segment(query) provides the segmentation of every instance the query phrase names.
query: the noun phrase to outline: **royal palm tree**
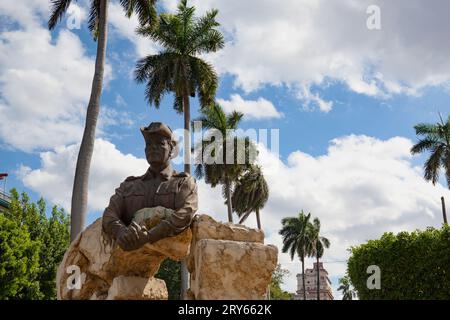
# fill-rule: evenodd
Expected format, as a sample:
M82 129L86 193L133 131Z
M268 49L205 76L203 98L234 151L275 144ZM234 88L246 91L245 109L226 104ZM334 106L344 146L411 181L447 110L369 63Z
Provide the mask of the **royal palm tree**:
M283 243L282 252L285 253L289 252L292 261L296 254L300 258L302 269L303 296L306 301L305 273L304 264L305 257L310 256L312 251L311 226L310 219L312 213L304 214L303 209L297 217L288 217L282 219L282 228L279 232L283 239Z
M329 248L330 244L330 240L320 235L320 226L321 228L320 220L316 217L313 221L311 231L312 251L312 255L316 256L317 270L317 300L320 300L320 269L319 265L320 259L323 255L325 248Z
M244 114L237 112L233 112L227 116L219 104L215 103L208 108L201 109L201 116L195 120L202 123L202 128L208 130L203 139L196 147L196 164L195 175L200 179L205 177L205 182L213 187L219 184L222 185L222 192L227 204L228 214L228 221L233 223L232 210L231 192L233 185L247 168L254 162L256 155L256 146L247 138L240 138L232 135L233 131L237 129L238 125ZM244 146L243 154L246 158L238 162L239 149Z
M203 54L217 51L224 46L224 40L222 35L216 28L220 25L216 20L218 10L210 10L202 18L194 18L195 8L187 6L187 0L182 0L178 6L177 14L161 14L156 27L148 26L138 28L138 33L155 41L162 46L162 51L155 55L150 55L138 61L135 70L135 78L138 83L146 82L146 90L145 94L149 104L159 108L163 95L170 92L174 93L174 109L179 113L184 113L184 172L191 174L190 108L190 98L198 94L201 109L206 108L213 102L218 85L218 77L212 65L198 57ZM181 263L181 293L183 297L187 290L188 284L188 273L185 261Z
M80 232L84 229L87 209L88 195L88 188L90 165L94 147L96 126L98 117L100 110L100 103L103 81L108 29L107 27L108 9L109 0L91 0L89 16L89 28L93 34L94 40L97 40L97 48L94 75L91 88L91 92L86 114L85 126L77 160L71 204L71 240L73 241ZM133 13L137 13L140 24L150 26L156 22L156 13L155 4L156 0L119 0L127 16L130 17ZM57 24L64 16L73 0L50 0L51 4L51 14L48 23L48 28L51 30L55 28Z
M356 295L355 291L351 289L351 287L350 280L348 276L346 276L338 280L340 285L337 290L340 291L342 291L343 296L342 300L354 300L352 299L356 297Z
M150 105L159 108L163 95L170 92L174 92L174 109L180 113L184 113L184 147L185 155L184 172L191 173L190 113L190 98L198 94L201 109L206 108L213 102L218 84L218 78L213 66L199 57L200 55L217 51L224 46L224 40L222 34L216 28L220 25L216 20L217 10L208 11L202 18L194 18L195 7L187 7L187 0L181 0L176 14L161 14L156 27L143 27L138 29L138 33L155 41L163 47L162 51L155 55L150 55L138 61L135 72L135 78L138 83L146 82L146 97Z
M260 167L256 165L252 165L238 180L233 191L232 198L232 203L234 211L239 215L240 219L239 224L241 224L247 219L251 212L255 212L256 214L258 228L261 229L260 215L259 212L265 205L269 196L269 188Z
M450 190L450 115L445 123L440 115L440 122L433 124L419 124L414 127L417 135L422 137L411 149L411 154L419 154L426 151L431 153L424 165L424 176L425 180L430 181L435 185L438 180L441 168L444 169L448 187ZM444 222L447 221L445 210L443 210Z
M430 181L434 184L438 181L440 169L444 168L448 186L450 189L450 115L445 123L441 117L441 123L431 124L419 124L415 126L416 135L423 136L411 149L412 154L418 154L427 151L431 153L430 156L424 165L424 176L425 180Z

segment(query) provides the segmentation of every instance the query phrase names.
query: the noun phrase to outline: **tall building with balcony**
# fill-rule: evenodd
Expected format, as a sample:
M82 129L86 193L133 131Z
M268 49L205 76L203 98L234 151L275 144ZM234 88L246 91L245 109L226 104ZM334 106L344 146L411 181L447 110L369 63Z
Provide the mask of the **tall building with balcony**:
M328 276L328 272L324 268L322 263L316 264L318 263L314 263L312 269L305 269L305 274L306 300L317 300L317 272L319 269L320 296L320 300L332 300L334 299L331 286L331 282ZM296 300L303 300L303 287L302 274L297 274L297 291L293 298Z

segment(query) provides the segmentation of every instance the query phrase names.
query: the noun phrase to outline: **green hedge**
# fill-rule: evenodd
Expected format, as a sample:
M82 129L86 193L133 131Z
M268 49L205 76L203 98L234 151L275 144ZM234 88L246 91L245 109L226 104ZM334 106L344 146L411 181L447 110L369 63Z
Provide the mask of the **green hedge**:
M366 243L350 249L351 255L348 261L348 273L352 283L358 294L359 298L363 300L372 299L441 299L450 300L450 227L446 226L441 229L428 228L426 231L402 232L396 235L392 233L386 233L378 240L371 240ZM378 265L381 270L381 290L367 288L367 280L371 274L366 273L369 265Z

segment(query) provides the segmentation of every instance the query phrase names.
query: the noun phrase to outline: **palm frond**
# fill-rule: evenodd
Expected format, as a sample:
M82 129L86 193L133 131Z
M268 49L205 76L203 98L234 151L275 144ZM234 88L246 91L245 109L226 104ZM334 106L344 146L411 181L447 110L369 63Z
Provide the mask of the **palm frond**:
M200 103L200 108L207 108L214 103L215 94L218 87L218 82L219 80L217 74L214 70L214 67L209 63L199 58L195 57L189 57L189 64L191 72L189 76L190 81L193 85L194 89L198 92Z
M100 15L100 4L101 0L91 0L91 5L89 13L88 23L88 27L91 32L93 36L94 40L97 40L98 34L98 30Z
M183 40L183 27L182 22L177 16L170 14L162 14L159 16L158 23L154 26L141 26L136 29L136 32L141 35L150 37L151 39L159 44L167 50L175 53L182 54Z
M134 12L137 15L140 26L152 28L155 26L157 19L157 14L155 6L157 0L120 0L120 3L124 10L127 17L130 18Z
M50 0L51 6L50 13L51 11L50 17L48 21L48 29L50 30L54 29L56 25L62 18L67 11L70 5L72 0Z
M439 175L439 171L441 164L441 160L444 153L445 147L445 146L441 144L432 149L432 153L428 160L425 162L424 167L424 176L425 180L430 181L435 185L438 180Z
M440 142L436 139L431 137L427 137L427 138L421 140L417 143L411 148L411 154L418 154L431 149L436 148L436 145L440 144L438 143Z
M235 128L236 130L238 125L242 119L244 115L243 113L237 111L233 111L227 118L227 127L234 130Z
M219 11L216 10L211 10L196 22L193 28L191 35L190 43L189 54L198 55L207 53L212 52L216 52L224 47L224 39L222 33L215 28L221 25L216 21L216 17Z
M163 95L173 90L172 76L174 59L174 54L169 52L164 52L157 55L150 55L138 61L135 70L135 80L138 82L147 82L146 89L146 97L150 105L155 105L155 107L159 107Z
M437 135L439 130L438 126L434 124L431 124L421 123L414 126L415 132L416 130L416 135Z

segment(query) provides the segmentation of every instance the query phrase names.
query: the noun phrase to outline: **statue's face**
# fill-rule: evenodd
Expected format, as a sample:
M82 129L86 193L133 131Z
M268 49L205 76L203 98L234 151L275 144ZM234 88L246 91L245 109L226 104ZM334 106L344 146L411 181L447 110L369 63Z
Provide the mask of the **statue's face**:
M152 134L151 136L147 138L145 151L147 160L150 165L155 166L160 165L166 163L170 160L170 156L172 147L171 143L169 139L161 135L156 134Z

